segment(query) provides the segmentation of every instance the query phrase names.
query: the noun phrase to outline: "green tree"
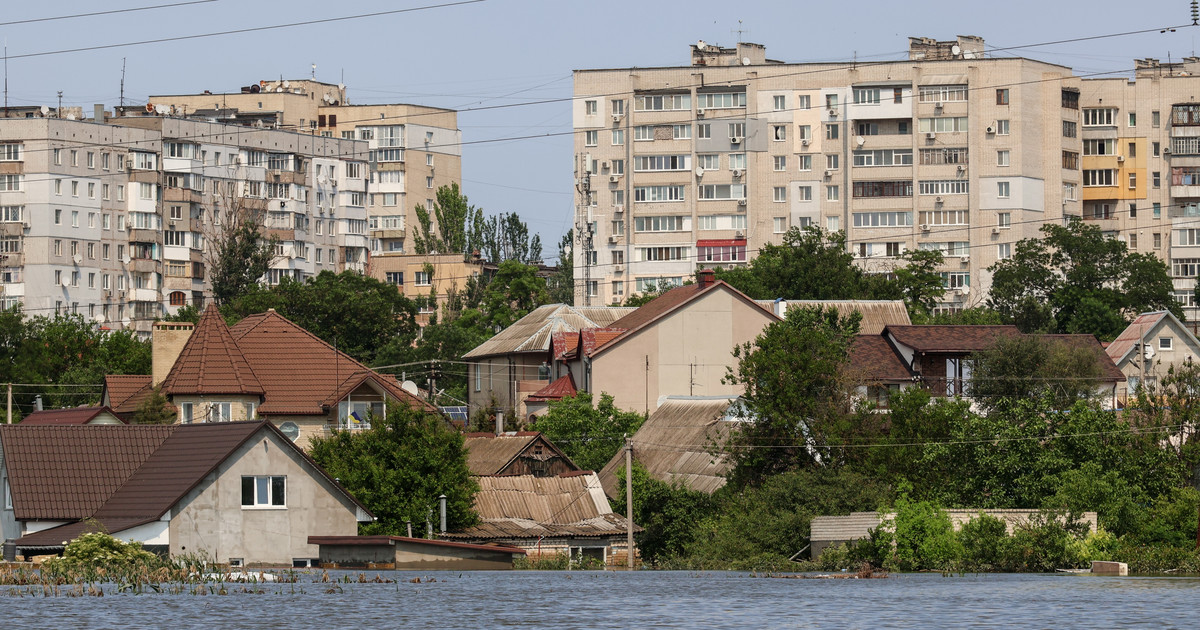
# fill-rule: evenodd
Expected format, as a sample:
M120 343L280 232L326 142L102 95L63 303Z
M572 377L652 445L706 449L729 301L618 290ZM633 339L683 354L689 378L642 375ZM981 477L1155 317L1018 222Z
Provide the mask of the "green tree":
M560 303L570 305L574 305L574 283L573 270L574 232L571 228L560 241L558 251L558 262L553 275L547 279L547 289L551 303Z
M371 429L356 431L334 431L331 436L312 438L310 456L377 517L375 522L360 525L360 534L405 535L405 520L418 524L430 520L438 528L438 495L446 494L448 529L455 530L472 526L479 520L472 507L478 487L467 468L463 436L452 429L438 416L400 404L390 405L385 418L371 417Z
M537 267L512 260L501 262L497 272L485 290L481 306L486 315L487 325L495 331L504 329L539 306L550 303L550 298L545 279L538 276Z
M968 394L987 409L1011 400L1047 396L1057 408L1069 408L1078 400L1090 400L1096 397L1102 375L1101 360L1105 359L1092 347L1071 344L1065 341L1049 340L1031 335L998 338L987 348L972 355L972 371Z
M490 335L484 321L484 314L477 309L468 309L457 314L444 311L442 317L433 317L423 329L415 344L401 337L395 338L379 349L375 359L375 366L403 365L403 367L381 370L397 374L404 373L419 386L427 389L435 383L430 383L434 367L439 367L435 386L448 397L446 404L459 404L467 398L468 373L464 365L439 363L447 359L457 359L488 339Z
M664 560L684 556L695 543L700 531L696 524L713 514L716 502L711 495L654 479L639 462L634 462L633 477L632 487L634 504L633 521L643 529L637 540L638 552L643 561L652 565ZM622 515L626 514L626 493L620 492L612 502L613 511ZM625 472L623 468L617 471L621 489L625 487Z
M735 347L733 354L738 367L728 369L724 383L744 388L742 413L748 421L729 439L726 447L734 465L729 478L734 485L756 484L773 475L803 467L834 464L842 455L828 446L850 437L852 401L846 375L849 349L859 328L861 312L842 318L834 308L790 308L784 320L770 324L753 342Z
M542 247L539 235L535 234L530 239L528 226L522 221L516 213L503 213L483 219L482 231L482 252L487 260L497 263L511 260L526 264L539 264L542 258Z
M151 392L137 407L134 414L130 420L131 424L172 424L176 419L176 414L172 412L168 399L162 394L161 389L156 387Z
M625 436L632 436L645 420L644 414L616 409L612 395L602 393L597 404L593 404L592 393L580 392L575 396L551 402L547 413L539 417L529 426L529 430L540 431L582 469L600 471L624 445Z
M1092 333L1105 340L1112 340L1123 330L1129 314L1157 310L1169 310L1182 319L1182 309L1173 296L1173 284L1166 264L1151 254L1130 253L1123 242L1104 235L1099 227L1074 219L1067 225L1046 224L1041 228L1044 238L1020 240L1012 258L999 261L989 269L993 272L993 282L987 305L999 312L1006 322L1015 323L1023 332Z
M469 204L467 196L461 192L457 183L453 183L449 186L442 186L437 191L432 213L421 204L416 205L415 210L418 225L413 228L413 251L417 254L450 254L457 253L467 255L477 249L481 251L481 235L483 227L482 210Z
M253 290L266 273L275 257L275 248L278 242L278 237L264 235L263 228L265 211L252 208L240 201L214 206L213 212L225 214L220 228L214 227L212 232L208 235L207 266L214 299L218 305L224 305Z
M937 250L910 250L904 254L903 258L908 264L896 268L894 282L909 308L910 312L925 314L931 313L946 291L940 274L935 268L943 264L943 254Z

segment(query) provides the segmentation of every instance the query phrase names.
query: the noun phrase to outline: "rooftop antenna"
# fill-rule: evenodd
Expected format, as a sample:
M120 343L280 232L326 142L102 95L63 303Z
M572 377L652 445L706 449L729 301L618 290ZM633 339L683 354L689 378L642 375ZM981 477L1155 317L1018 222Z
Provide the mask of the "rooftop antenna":
M62 108L62 104L63 90L58 90L57 93L58 103L58 107L56 113L56 117L62 119L62 114L61 110Z
M125 107L124 99L124 86L126 70L126 58L123 57L122 62L122 71L120 85L120 98L119 100L121 109Z
M311 76L315 81L315 74L317 66L314 62L312 65L311 63Z
M8 77L7 38L5 38L3 55L4 53L4 117L8 119Z
M736 34L737 38L737 43L743 43L743 35L748 33L751 31L742 28L743 24L743 20L739 19L738 22L738 28L730 30L732 34Z

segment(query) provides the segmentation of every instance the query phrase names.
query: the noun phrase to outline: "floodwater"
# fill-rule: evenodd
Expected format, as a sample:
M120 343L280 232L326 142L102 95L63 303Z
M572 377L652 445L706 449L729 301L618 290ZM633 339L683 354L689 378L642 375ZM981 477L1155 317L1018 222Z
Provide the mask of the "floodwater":
M1196 627L1195 603L1200 599L1200 577L1105 577L1082 575L972 575L948 577L932 574L907 574L872 580L818 580L768 579L740 573L704 572L518 572L381 572L381 577L397 580L391 584L316 584L319 574L304 574L297 584L262 584L260 593L237 592L226 595L128 594L106 585L104 597L20 596L18 587L0 587L0 628L321 628L551 628L558 630L605 628L913 628L944 627L1025 628L1064 627ZM357 572L329 572L336 577ZM419 576L425 579L419 584L408 581Z

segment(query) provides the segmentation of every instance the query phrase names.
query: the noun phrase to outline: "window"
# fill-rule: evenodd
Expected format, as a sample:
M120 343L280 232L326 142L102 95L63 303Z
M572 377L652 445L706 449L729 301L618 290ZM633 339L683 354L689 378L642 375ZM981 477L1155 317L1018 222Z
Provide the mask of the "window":
M968 157L969 155L967 147L945 147L947 148L920 149L920 164L925 165L958 164L964 165L968 163Z
M1078 184L1066 182L1063 185L1063 199L1069 201L1077 200Z
M854 151L852 157L854 166L859 167L889 166L898 165L911 165L913 161L912 149L883 149L879 150Z
M54 209L54 217L53 221L55 225L62 225L62 209Z
M826 185L826 201L838 201L840 197L840 190L838 186L834 185Z
M826 170L838 170L840 163L840 154L827 154L826 157Z
M997 193L998 197L1003 198L1008 198L1010 195L1010 183L1006 181L997 182Z
M747 107L746 92L724 92L722 93L705 93L697 94L697 108L703 109L718 108L743 108Z
M879 88L855 88L853 91L853 102L856 104L880 104L881 94Z
M918 219L918 223L928 225L967 225L969 213L965 210L937 210L933 211L920 211Z
M625 101L622 99L615 99L611 101L612 114L617 115L625 115Z
M1077 138L1077 122L1073 121L1066 121L1064 120L1062 124L1063 130L1063 136L1069 138Z
M53 159L53 163L56 165L62 165L61 149L55 147L52 151Z
M1128 121L1127 123L1128 127L1136 127L1136 112L1128 112Z
M242 476L242 507L286 507L286 476Z
M1006 88L996 89L996 105L1008 105L1009 103L1010 94L1009 89Z
M667 94L663 95L639 95L634 97L635 105L635 111L656 111L679 110L691 109L691 98L689 94ZM745 106L744 97L744 93L742 93L743 102L741 106Z
M1078 90L1069 88L1061 90L1061 107L1069 109L1079 109L1079 101L1080 93Z
M1129 249L1137 251L1136 250L1138 247L1138 243L1137 234L1133 233L1128 235L1128 239L1127 241Z
M1161 146L1159 142L1152 142L1152 153L1153 157L1160 157L1161 151Z
M1079 170L1079 154L1072 151L1062 151L1062 168L1070 170Z
M802 185L797 187L797 192L796 199L799 201L812 201L812 187L808 185Z
M788 221L787 217L773 217L773 233L779 234L787 232L787 225Z
M812 171L812 155L797 155L798 167L798 171Z
M414 281L416 286L430 286L432 278L430 273L426 271L418 271L414 273Z
M625 130L621 129L613 129L611 137L611 145L616 146L624 145L625 141Z
M659 232L682 231L689 229L684 216L644 216L634 218L634 226L635 232Z
M1010 135L1010 120L997 120L996 129L996 135Z
M907 212L866 212L853 214L853 223L854 227L879 227L912 226L912 211Z
M1115 126L1115 122L1117 109L1113 108L1086 108L1082 110L1083 126Z
M922 103L957 102L967 101L968 97L968 87L965 85L933 85L929 86L920 86L918 90L918 101Z
M1161 249L1162 244L1161 233L1153 233L1153 245L1154 249Z
M598 131L595 130L585 131L585 146L598 146Z
M1152 173L1152 186L1157 189L1161 187L1161 172L1156 171Z
M672 139L678 140L685 139L691 139L692 135L692 128L690 124L677 124L672 126Z
M634 202L678 202L684 200L684 186L680 185L672 185L670 186L647 186L634 188Z
M920 195L937 195L968 194L969 190L969 185L967 180L959 180L934 180L920 181L918 191Z
M696 124L697 130L697 137L701 139L711 139L711 124L709 123Z
M1136 172L1129 172L1128 175L1128 189L1135 189L1137 186L1137 176Z
M697 167L703 170L710 171L719 170L720 166L720 154L697 154Z
M786 156L778 155L773 157L773 171L786 171Z
M699 200L745 199L745 186L741 184L708 184L699 186L698 196Z
M728 126L730 140L744 138L745 136L745 123L739 122L735 123L729 123Z
M1006 167L1010 165L1010 150L997 150L997 166Z
M728 245L701 246L697 248L697 261L702 262L746 262L746 245L736 243Z
M826 124L826 139L834 140L839 138L839 126L836 123L832 124Z
M736 170L740 169L744 170L746 167L746 155L743 153L734 153L729 155L728 159L730 170Z
M786 135L787 125L772 125L772 141L782 141L786 140Z
M1173 346L1173 341L1171 337L1160 337L1158 341L1159 341L1158 346L1160 350L1171 350Z
M598 109L597 100L584 100L585 112L586 115L593 115L597 113Z
M852 196L856 198L873 197L911 197L913 193L913 183L909 181L858 181L853 183Z
M787 196L786 192L787 188L784 186L777 186L773 188L773 202L787 202Z
M782 111L786 109L786 95L774 95L773 98L773 109L776 111Z
M1004 260L1012 257L1011 243L1001 243L997 245L997 259Z
M655 139L654 126L644 125L634 127L634 141L651 141Z
M634 168L635 172L653 171L687 171L691 170L691 157L688 153L678 155L640 155L634 157Z
M968 130L968 118L964 116L962 117L944 117L922 118L918 119L918 131L922 133L935 132L939 133L944 132L964 132Z
M1112 169L1102 169L1090 170L1083 170L1083 183L1084 187L1111 186L1115 186L1115 175L1116 171Z
M800 140L805 141L811 140L811 125L797 125L797 135Z
M1083 155L1115 155L1116 151L1116 139L1085 139L1083 142Z

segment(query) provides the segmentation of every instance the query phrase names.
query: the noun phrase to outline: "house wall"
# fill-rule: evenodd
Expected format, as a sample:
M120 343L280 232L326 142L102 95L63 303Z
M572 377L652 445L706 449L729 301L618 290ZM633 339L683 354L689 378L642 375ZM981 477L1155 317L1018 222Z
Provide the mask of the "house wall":
M261 397L257 395L249 396L232 395L228 396L210 395L206 396L196 395L171 395L170 400L178 410L177 423L183 423L183 404L192 403L192 423L204 423L213 404L230 402L231 421L244 421L255 419L248 415L249 410L248 405L254 405L256 410L261 401Z
M1139 352L1131 352L1127 358L1117 365L1126 378L1124 382L1117 385L1117 397L1124 397L1132 393L1137 383L1144 375L1148 382L1152 379L1161 380L1171 367L1190 361L1200 360L1200 347L1196 346L1190 334L1176 326L1170 318L1165 318L1153 327L1148 327L1142 334L1142 339L1154 348L1154 357L1143 366ZM1162 348L1161 339L1171 339L1171 349Z
M8 477L3 450L3 445L0 441L0 543L19 538L21 534L20 527L15 518L15 511L7 507L5 494L7 486Z
M729 291L717 289L692 302L592 358L591 375L586 386L593 394L610 393L619 409L653 413L661 396L671 395L738 396L743 388L722 383L727 367L736 367L732 352L735 345L753 341L774 318L766 310L739 299Z
M525 417L524 411L517 385L520 381L537 379L540 367L548 357L541 353L529 353L475 359L470 367L468 386L468 403L472 412L491 405L493 396L496 404L505 410L507 427L512 429L511 419Z
M262 431L229 457L195 489L173 507L170 525L170 554L201 553L215 557L216 561L227 562L231 558L242 558L246 564L290 565L294 558L318 558L318 546L308 544L308 537L315 535L357 535L357 507L336 493L333 486L317 475L311 465L273 433ZM286 508L242 508L241 503L241 478L248 475L286 475Z

